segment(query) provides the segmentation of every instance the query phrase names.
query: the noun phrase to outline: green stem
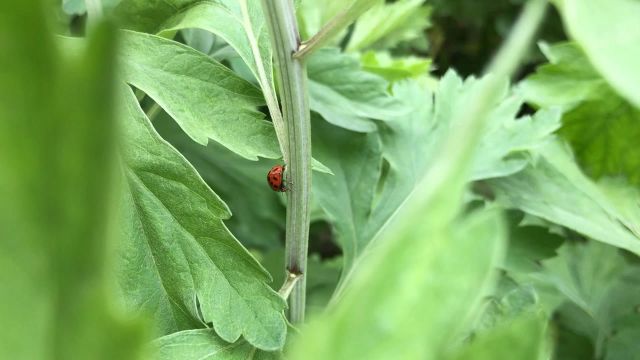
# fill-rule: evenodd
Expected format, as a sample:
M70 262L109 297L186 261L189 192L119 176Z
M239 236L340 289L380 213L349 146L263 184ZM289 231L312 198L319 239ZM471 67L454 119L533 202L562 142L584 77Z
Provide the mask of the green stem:
M311 54L314 51L322 47L327 42L347 27L374 4L378 0L356 0L354 3L336 15L319 30L318 33L313 36L308 40L302 43L298 51L294 54L294 58L304 58Z
M289 160L286 164L286 175L289 186L287 203L285 265L287 273L300 275L289 297L289 320L294 324L304 321L305 304L307 251L310 214L311 176L311 159L310 116L306 83L306 68L302 60L292 58L299 46L299 37L294 8L292 0L262 0L262 4L267 20L277 68L277 81L281 97L282 111L287 131L288 142L286 150Z

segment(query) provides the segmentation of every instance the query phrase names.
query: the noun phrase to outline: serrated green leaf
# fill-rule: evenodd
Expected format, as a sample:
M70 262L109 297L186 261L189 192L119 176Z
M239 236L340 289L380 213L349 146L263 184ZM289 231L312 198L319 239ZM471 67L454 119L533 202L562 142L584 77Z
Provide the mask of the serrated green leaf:
M235 75L232 71L203 54L181 44L152 35L124 30L121 52L124 79L147 94L178 122L184 131L198 143L205 145L212 139L247 159L256 160L258 156L270 158L276 158L280 156L273 126L263 118L262 114L256 110L256 106L264 102L259 89Z
M280 352L267 352L257 349L250 344L243 340L232 343L226 342L217 336L212 330L205 329L183 331L164 336L154 341L153 346L156 351L156 359L161 360L201 360L205 359L216 360L276 360L281 358Z
M467 346L456 355L452 356L448 359L457 360L509 360L513 359L524 360L541 360L546 359L548 355L545 351L545 329L544 322L541 318L529 315L499 326L488 333L483 334L476 338Z
M205 30L220 37L234 49L247 66L264 91L275 93L272 74L272 53L265 24L265 20L258 0L181 1L177 0L166 1L161 5L154 1L138 0L126 0L121 2L116 10L116 15L123 20L125 27L166 36L183 29L200 29Z
M569 33L584 49L590 61L616 91L616 92L640 109L640 70L637 66L640 62L640 27L637 22L640 17L640 3L635 0L556 0Z
M640 136L640 109L633 106L617 95L597 73L589 63L584 53L575 43L562 43L551 46L543 45L542 49L552 63L539 67L537 72L521 83L520 88L527 100L539 107L561 106L564 110L563 127L560 134L570 142L581 165L589 175L598 178L602 176L626 176L632 184L640 185L640 149L637 145L637 140Z
M440 223L443 219L424 204L403 217L410 226L396 227L360 266L344 295L328 315L312 323L292 350L291 359L388 359L392 358L413 359L438 359L473 316L484 293L492 285L492 268L502 259L504 248L504 227L496 212L477 213L459 223L447 225ZM456 314L454 319L449 314Z
M371 119L385 120L391 117L398 117L406 112L398 101L390 96L387 90L388 83L382 78L362 70L357 59L349 55L340 53L339 49L331 48L318 50L307 61L309 81L308 85L311 110L320 113L328 122L354 131L369 132L376 130L376 123Z
M284 344L286 329L283 311L286 305L283 299L265 283L270 280L269 275L229 232L222 221L230 216L226 205L206 185L187 161L157 134L140 108L132 92L126 89L120 112L125 131L124 157L127 186L123 207L125 241L120 252L120 282L127 305L131 308L154 314L160 331L165 334L210 323L221 338L228 342L235 342L241 336L254 346L267 350L280 349Z
M0 303L0 359L140 359L144 335L139 322L124 321L114 304L110 288L112 269L108 251L113 245L114 196L117 191L114 173L116 123L112 112L116 40L112 27L98 23L88 34L89 40L78 52L67 53L56 47L42 1L27 0L15 2L0 2L0 134L0 292L2 296Z
M599 241L640 254L640 235L632 231L638 225L629 222L591 181L583 175L565 147L560 142L551 142L535 151L539 158L536 163L516 174L506 177L487 181L495 191L498 203L511 208L516 208L584 234Z
M380 125L380 132L367 135L358 135L314 122L314 148L316 156L331 168L337 176L331 177L319 174L315 177L313 186L318 202L332 220L337 231L337 238L343 249L346 272L352 263L385 226L414 189L428 167L435 161L438 144L451 126L453 112L468 102L470 97L479 87L482 81L471 79L464 81L450 71L441 81L435 94L416 81L399 82L394 88L394 95L408 111L407 115L394 118ZM488 177L506 176L524 168L529 161L526 149L536 149L559 125L559 114L554 111L543 111L534 116L514 120L522 101L516 98L501 99L491 113L486 133L474 155L472 179L482 179ZM376 194L370 190L378 188Z
M248 161L219 145L211 142L205 147L190 140L166 114L160 114L154 121L154 126L163 138L172 144L194 167L215 193L225 200L233 214L231 218L225 222L231 231L245 246L265 250L281 248L284 229L285 210L278 194L272 191L266 180L266 175L275 162L271 160ZM276 281L274 285L278 287L283 283Z
M385 49L392 48L396 45L404 41L409 41L424 35L421 33L430 25L429 18L431 11L430 7L423 5L424 0L402 0L390 3L381 0L374 6L360 17L355 25L347 46L347 51L354 51L372 48L380 48Z

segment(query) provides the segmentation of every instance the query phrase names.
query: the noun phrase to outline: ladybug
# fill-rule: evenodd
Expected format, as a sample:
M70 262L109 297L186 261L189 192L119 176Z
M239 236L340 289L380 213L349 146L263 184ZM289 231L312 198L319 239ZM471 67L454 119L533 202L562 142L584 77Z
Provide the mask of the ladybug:
M287 188L285 185L284 177L285 165L275 165L270 170L267 175L267 179L268 183L272 190L279 192L286 192Z

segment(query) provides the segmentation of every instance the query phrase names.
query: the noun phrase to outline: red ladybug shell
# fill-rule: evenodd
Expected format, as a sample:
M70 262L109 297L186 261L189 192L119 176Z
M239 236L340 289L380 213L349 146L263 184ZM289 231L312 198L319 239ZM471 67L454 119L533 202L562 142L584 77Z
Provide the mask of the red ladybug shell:
M279 192L283 192L287 191L284 180L283 181L285 166L283 165L275 165L270 170L267 175L267 180L269 185L274 191Z

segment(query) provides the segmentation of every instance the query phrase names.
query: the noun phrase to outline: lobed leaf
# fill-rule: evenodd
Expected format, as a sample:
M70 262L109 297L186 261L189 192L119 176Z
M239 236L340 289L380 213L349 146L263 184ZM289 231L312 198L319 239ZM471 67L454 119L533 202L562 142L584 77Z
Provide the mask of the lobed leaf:
M212 139L247 159L256 160L258 156L276 158L280 156L278 146L273 127L256 108L263 100L260 90L239 77L230 70L214 60L184 45L152 35L123 30L123 38L120 57L123 67L122 75L125 81L145 92L180 124L181 128L195 141L203 145Z
M437 146L452 126L453 111L464 106L485 80L470 79L463 81L454 72L450 72L441 80L435 95L418 81L408 81L394 85L394 97L410 112L379 125L380 132L361 136L314 122L314 148L319 159L333 169L336 176L316 175L313 183L316 198L336 227L337 238L343 250L346 272L351 267L352 263L381 231L413 191L427 169L437 159ZM489 115L487 131L474 155L471 179L477 180L489 177L507 176L523 169L529 161L527 149L535 149L547 140L548 135L559 126L558 111L542 111L534 116L514 120L522 101L512 97L500 101Z
M123 215L126 222L123 229L125 241L120 251L120 282L128 307L153 314L162 334L202 326L211 322L217 334L227 342L236 342L241 335L251 344L261 349L274 350L283 347L286 331L283 309L286 305L283 299L265 283L270 280L269 275L229 232L222 221L230 216L227 206L210 190L190 164L155 132L130 90L125 89L120 111L125 132L124 157L127 188L124 198Z

